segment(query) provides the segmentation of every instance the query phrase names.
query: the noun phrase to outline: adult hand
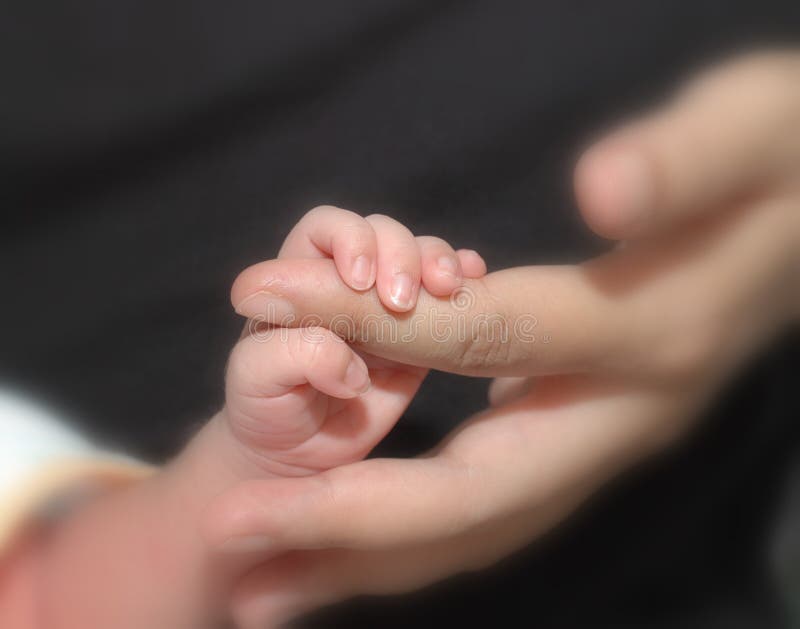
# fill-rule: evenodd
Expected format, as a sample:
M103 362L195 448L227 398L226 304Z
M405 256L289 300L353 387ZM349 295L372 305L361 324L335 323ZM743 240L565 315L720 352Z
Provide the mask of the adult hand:
M476 416L450 436L443 445L430 455L410 460L374 459L340 467L313 477L242 484L214 505L209 536L219 545L234 537L247 539L247 546L263 548L271 559L244 578L232 601L238 625L245 628L272 627L292 616L359 594L392 594L413 590L455 573L478 570L515 551L560 521L610 478L659 447L680 430L709 392L707 388L629 386L625 383L588 376L543 378L532 393Z
M468 306L420 294L417 311L427 323L439 312L462 316L467 326L493 312L507 332L533 313L537 322L503 344L486 331L464 337L441 338L427 326L413 327L413 313L399 320L398 336L414 331L413 343L392 343L366 324L384 313L375 295L350 292L329 262L268 261L245 271L232 290L237 306L256 290L272 290L291 302L299 319L312 314L336 331L337 315L348 315L349 335L368 352L406 362L470 374L527 376L541 373L584 372L582 376L542 378L528 394L514 382L500 380L494 388L495 407L463 426L432 456L405 461L369 460L311 477L244 485L221 497L209 514L208 535L219 543L235 536L266 536L275 551L298 549L266 564L241 586L238 611L244 622L274 618L355 593L412 589L453 572L480 567L522 545L559 520L610 477L680 433L719 384L751 351L800 313L797 279L800 250L800 108L798 55L763 55L741 60L696 82L675 104L597 144L579 164L575 180L582 211L596 230L608 235L648 237L583 266L511 269L468 284Z
M582 213L597 232L621 238L659 233L655 242L578 266L516 268L470 281L450 299L434 297L422 290L416 309L398 318L384 309L375 291L364 294L347 289L330 262L309 260L262 262L244 271L233 286L232 299L241 315L262 318L251 295L263 291L286 298L294 308L294 326L310 317L349 338L368 352L397 361L472 375L533 375L599 370L630 373L664 373L693 360L709 346L725 344L719 322L731 319L741 297L740 278L762 273L752 287L777 289L759 307L769 311L790 297L797 302L794 277L768 277L775 269L758 263L758 251L766 245L796 255L800 193L800 54L772 53L745 58L692 82L674 104L617 132L590 149L580 161L576 173L576 188ZM719 282L721 265L727 268L727 281ZM719 294L712 301L706 293L714 285ZM677 224L684 228L678 233L668 233Z

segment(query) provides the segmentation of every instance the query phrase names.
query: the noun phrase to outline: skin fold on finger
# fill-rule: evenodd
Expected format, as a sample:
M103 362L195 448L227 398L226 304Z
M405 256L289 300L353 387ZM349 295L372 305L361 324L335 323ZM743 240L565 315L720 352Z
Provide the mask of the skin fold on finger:
M367 217L376 234L378 250L378 267L376 285L380 300L386 308L398 312L406 312L414 308L420 288L421 272L420 251L413 234L403 225L397 221L384 215L375 214Z
M757 193L783 179L795 177L800 155L800 89L797 79L800 55L775 53L749 56L702 74L665 107L610 134L587 151L579 161L575 173L575 187L579 206L587 222L598 234L611 238L629 238L648 234L701 213L713 212L726 204Z
M377 272L377 240L374 230L368 221L354 212L331 206L319 206L309 211L293 228L282 245L278 258L305 258L332 257L345 283L356 290L367 290L374 284Z
M431 236L418 236L417 241L421 253L422 275L422 284L429 293L435 296L447 296L462 285L463 277L460 260L451 246L445 241L439 238Z

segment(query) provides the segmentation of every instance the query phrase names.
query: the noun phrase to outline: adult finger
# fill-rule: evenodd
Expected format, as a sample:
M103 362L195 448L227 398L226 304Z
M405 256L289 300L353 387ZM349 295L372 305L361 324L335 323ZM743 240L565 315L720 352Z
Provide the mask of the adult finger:
M279 260L260 263L244 271L233 284L232 301L238 313L249 318L258 317L286 326L319 324L329 328L369 353L396 361L470 375L526 375L582 371L591 368L618 368L629 363L625 347L632 341L629 320L632 314L581 267L563 266L515 268L493 273L476 280L464 279L464 286L447 298L437 298L422 289L415 309L401 316L386 310L374 290L358 294L344 285L330 260Z
M255 629L278 625L296 616L336 602L360 595L389 595L410 592L455 574L483 569L518 549L556 524L580 503L581 496L568 494L550 504L495 522L488 526L431 542L396 549L360 550L340 549L288 552L260 566L238 583L231 598L233 615L241 629Z
M311 477L247 482L231 490L214 502L204 523L206 536L214 547L252 546L251 539L261 539L264 549L391 548L448 538L483 526L491 521L548 503L567 492L590 490L662 438L664 418L682 414L695 400L657 389L630 390L615 385L572 378L538 386L535 392L504 407L484 412L451 436L436 455L412 460L375 459L336 468Z
M749 56L707 72L694 81L668 106L611 134L589 149L579 161L575 175L575 185L579 206L588 224L600 235L618 239L645 235L692 217L706 213L766 186L796 177L800 154L800 53L763 53Z

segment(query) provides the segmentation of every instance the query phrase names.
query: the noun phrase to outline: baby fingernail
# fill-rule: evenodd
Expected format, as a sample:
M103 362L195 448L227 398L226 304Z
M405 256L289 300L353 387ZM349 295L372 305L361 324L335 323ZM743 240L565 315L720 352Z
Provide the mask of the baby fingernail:
M437 266L440 274L455 278L460 277L458 264L453 257L444 255L437 260Z
M392 282L390 294L390 298L393 304L398 308L402 310L408 310L412 304L413 282L409 273L401 272L394 275Z
M344 382L349 388L358 393L364 393L370 387L370 381L368 369L363 360L357 356L353 356L347 368L344 380Z
M354 261L352 266L351 277L354 286L353 287L359 290L365 290L369 288L371 284L372 274L372 263L369 257L365 255L359 255Z
M270 293L260 291L248 297L238 304L235 309L238 314L251 318L258 318L266 322L287 325L293 322L295 318L295 313L292 304L286 300Z

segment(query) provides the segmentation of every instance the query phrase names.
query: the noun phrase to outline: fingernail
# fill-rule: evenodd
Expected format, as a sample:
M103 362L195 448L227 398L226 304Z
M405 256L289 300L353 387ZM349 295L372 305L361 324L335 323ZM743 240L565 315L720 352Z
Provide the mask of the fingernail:
M444 255L437 260L437 266L440 274L450 277L458 279L460 275L458 263L456 261L453 257Z
M362 359L357 356L353 356L347 368L344 380L344 383L352 390L360 394L369 389L370 383L368 368Z
M411 308L412 304L413 281L409 273L401 272L394 275L392 282L390 296L391 301L398 309L407 310Z
M369 257L365 255L359 255L354 261L352 266L351 277L353 283L353 287L359 290L365 290L370 287L372 278L372 263Z
M263 553L271 549L273 546L272 540L265 536L236 536L228 539L220 546L220 551L227 553Z
M295 310L290 302L282 298L267 292L261 291L248 297L238 304L235 309L238 314L251 318L263 318L265 322L287 325L291 323L295 320Z

